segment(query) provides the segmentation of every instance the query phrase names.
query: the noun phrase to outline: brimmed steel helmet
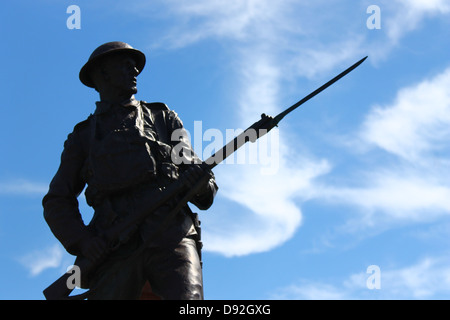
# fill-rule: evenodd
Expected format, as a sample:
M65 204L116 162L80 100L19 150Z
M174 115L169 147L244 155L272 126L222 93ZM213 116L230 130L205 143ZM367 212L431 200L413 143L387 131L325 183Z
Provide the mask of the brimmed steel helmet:
M89 58L87 62L80 71L79 76L80 81L84 84L89 87L94 88L94 84L91 78L91 74L92 68L100 59L110 54L118 52L125 52L131 55L134 59L136 63L136 67L139 73L143 70L146 60L145 55L140 51L134 48L127 43L118 41L114 41L103 44L93 51Z

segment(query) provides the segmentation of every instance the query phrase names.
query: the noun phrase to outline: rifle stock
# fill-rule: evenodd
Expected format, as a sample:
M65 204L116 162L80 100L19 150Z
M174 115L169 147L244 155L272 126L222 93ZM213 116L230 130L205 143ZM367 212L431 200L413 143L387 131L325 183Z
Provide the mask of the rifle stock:
M73 296L70 295L74 289L70 289L68 283L69 280L72 275L69 270L44 290L43 293L47 300L80 300L85 298L86 294L82 294ZM80 256L76 258L74 265L78 267L81 275L86 275L90 273L94 270L97 265L91 261L86 258Z
M73 290L74 289L69 289L67 282L70 276L70 274L69 273L65 273L44 290L43 293L46 299L49 300L62 300L69 296Z

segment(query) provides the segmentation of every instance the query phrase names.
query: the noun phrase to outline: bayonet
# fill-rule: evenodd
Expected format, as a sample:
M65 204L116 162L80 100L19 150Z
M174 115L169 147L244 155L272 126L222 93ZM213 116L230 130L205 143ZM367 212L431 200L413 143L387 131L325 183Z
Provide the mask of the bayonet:
M355 69L367 59L367 56L366 56L339 74L317 89L312 92L296 103L274 117L267 116L266 114L262 114L260 120L254 123L213 155L205 161L210 167L212 169L226 158L233 153L248 141L254 142L259 138L264 135L277 126L280 121L287 115L312 98L342 78Z

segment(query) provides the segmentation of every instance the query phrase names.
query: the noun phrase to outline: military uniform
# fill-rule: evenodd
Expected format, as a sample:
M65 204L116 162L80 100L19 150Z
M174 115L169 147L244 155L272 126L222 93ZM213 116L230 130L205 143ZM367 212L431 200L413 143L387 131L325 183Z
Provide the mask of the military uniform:
M177 114L162 103L148 103L132 99L119 105L102 101L97 103L95 113L76 126L65 142L60 166L50 185L49 191L43 200L44 216L52 231L70 254L81 255L80 245L83 240L95 234L100 234L125 216L133 214L153 189L162 188L177 180L188 165L182 163L177 165L172 162L174 146L182 142L187 162L198 160L191 147L182 123ZM158 238L152 239L151 235L163 221L167 212L176 204L178 199L156 210L138 229L99 269L90 282L92 298L105 299L134 299L138 297L145 281L149 281L155 293L166 299L203 299L198 236L189 206L185 206L170 222ZM207 185L191 202L203 210L211 207L217 188L213 176ZM88 204L94 208L94 216L89 224L85 225L79 211L77 198L86 186L85 194ZM145 247L138 255L133 254L145 243ZM172 141L172 134L177 131L176 141Z

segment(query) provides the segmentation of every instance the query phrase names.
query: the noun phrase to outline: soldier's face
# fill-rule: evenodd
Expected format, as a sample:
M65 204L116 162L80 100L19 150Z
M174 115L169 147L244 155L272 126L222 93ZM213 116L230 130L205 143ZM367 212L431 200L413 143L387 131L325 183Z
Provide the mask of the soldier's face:
M125 54L117 54L108 58L103 65L107 83L113 89L124 94L133 94L137 93L137 76L139 72L136 67L136 62L129 56Z

